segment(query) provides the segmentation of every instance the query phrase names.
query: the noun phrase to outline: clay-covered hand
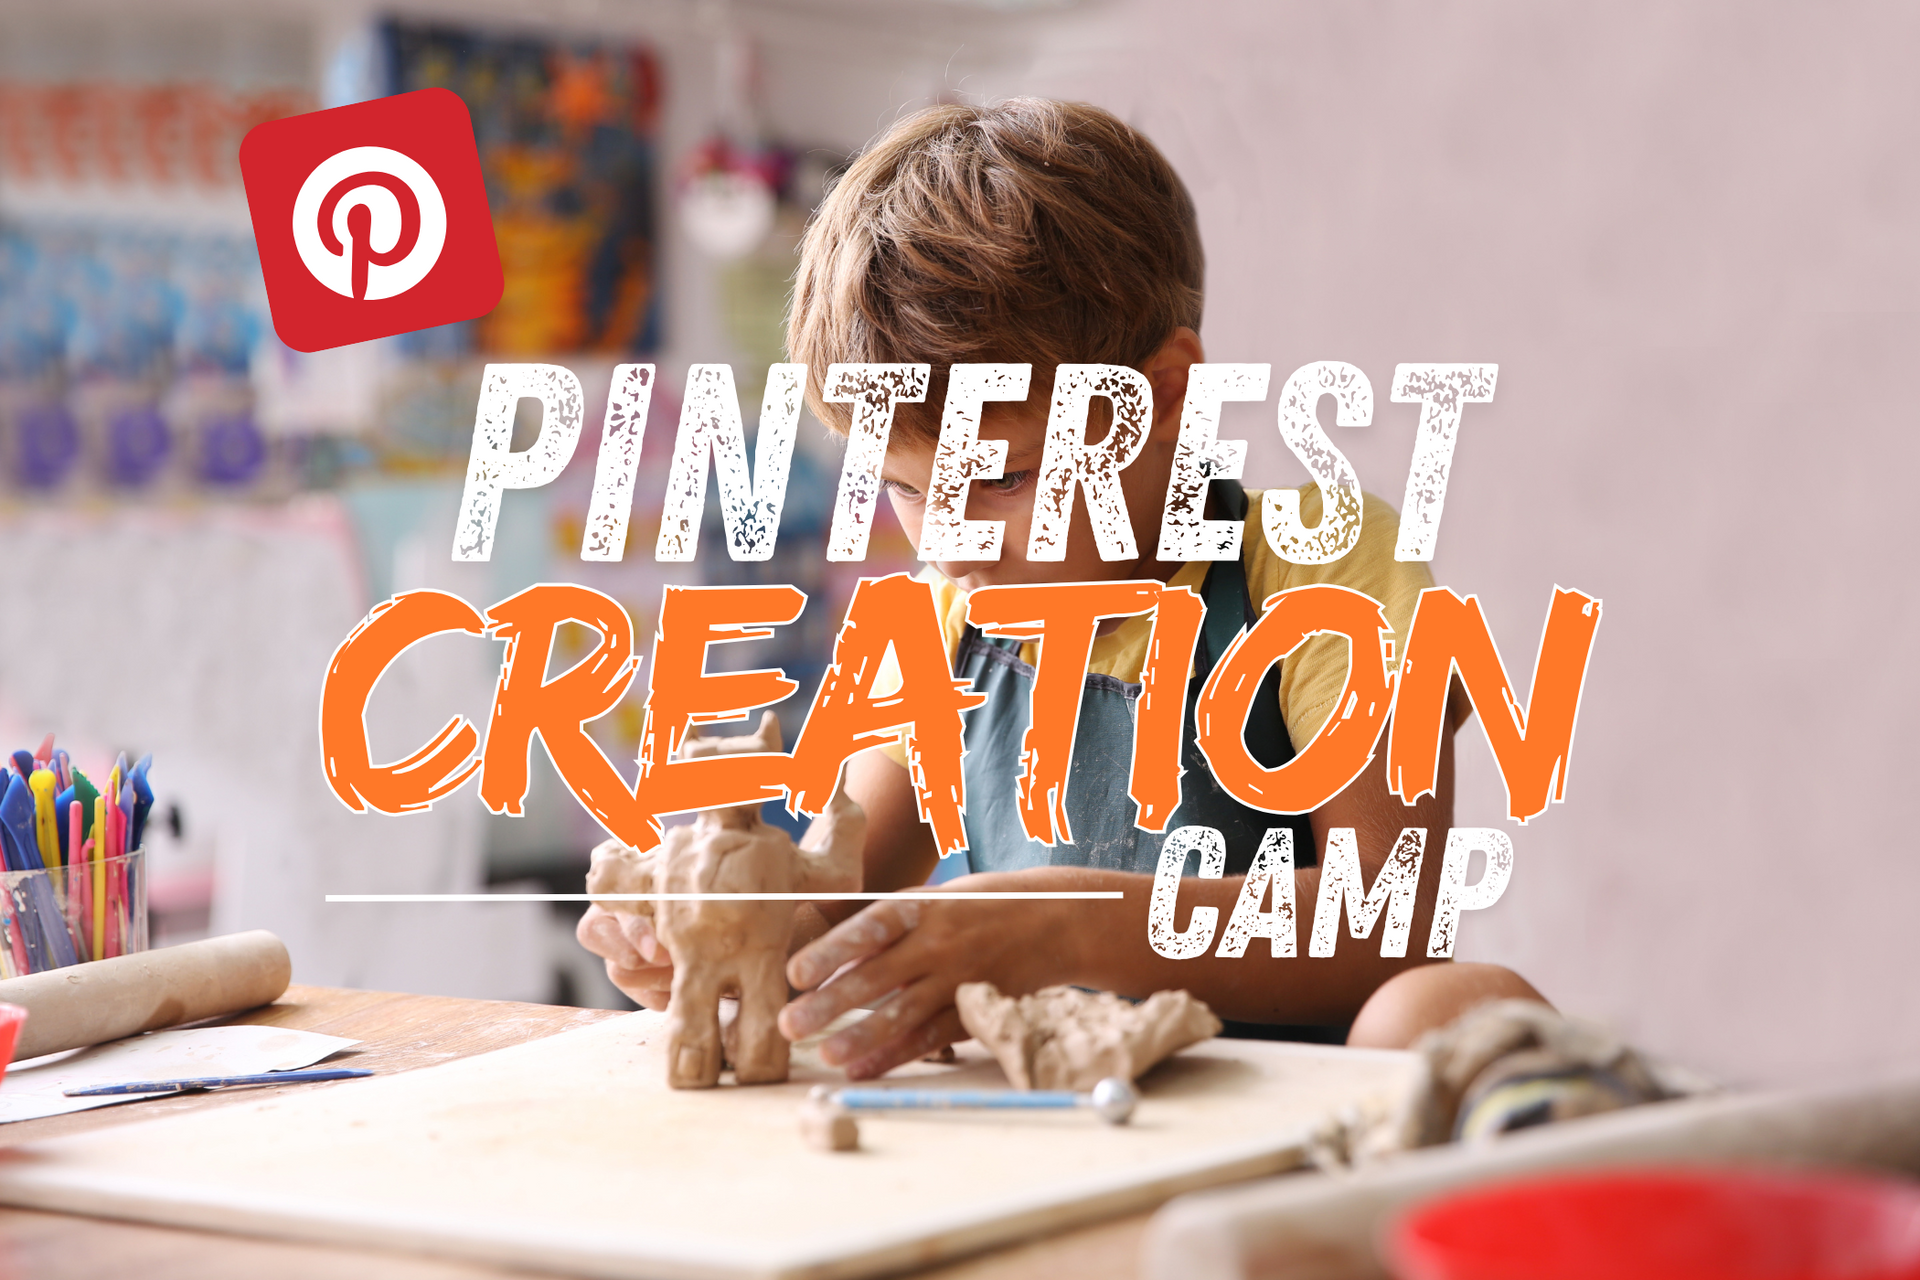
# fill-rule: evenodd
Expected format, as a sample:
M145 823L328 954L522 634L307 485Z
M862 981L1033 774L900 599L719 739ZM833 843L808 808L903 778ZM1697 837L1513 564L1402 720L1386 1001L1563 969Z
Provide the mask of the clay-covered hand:
M587 950L604 959L609 980L623 993L648 1010L663 1011L668 1007L674 972L670 955L653 930L651 917L609 911L595 904L582 916L576 931L577 939Z
M849 1009L870 1008L870 1015L822 1042L819 1056L827 1065L844 1067L850 1079L870 1078L968 1037L953 1002L961 983L988 980L1005 993L1026 994L1053 983L1073 980L1075 965L1067 949L1074 932L1056 902L942 900L934 899L876 901L793 955L788 963L788 981L804 992L780 1013L780 1030L791 1041L816 1033ZM969 891L1020 888L1016 874L968 876Z

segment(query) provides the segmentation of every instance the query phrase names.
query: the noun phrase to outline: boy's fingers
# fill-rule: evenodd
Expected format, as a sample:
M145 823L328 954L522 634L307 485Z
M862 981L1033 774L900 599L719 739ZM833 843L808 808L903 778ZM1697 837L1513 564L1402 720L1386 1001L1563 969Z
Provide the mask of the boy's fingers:
M576 929L576 936L584 947L604 959L609 982L644 1008L662 1012L668 1006L673 978L673 967L660 948L648 922L642 917L609 912L595 905L584 913ZM640 943L650 943L662 959L657 963L642 951L648 949L636 944L636 934Z
M873 1004L871 1012L857 1023L838 1032L821 1044L819 1052L822 1062L830 1066L840 1066L876 1055L880 1051L912 1036L950 1000L950 992L943 996L932 980L923 980L903 987Z
M654 929L651 918L642 914L623 914L619 917L623 935L645 963L670 963Z
M849 1078L857 1080L877 1077L899 1065L916 1060L969 1037L956 1009L950 1005L906 1036L848 1065L845 1070Z
M816 990L802 994L781 1011L779 1029L791 1040L798 1040L822 1030L843 1014L857 1008L878 1008L883 998L927 975L925 960L908 939L839 971Z
M782 1010L778 1022L779 1029L790 1040L798 1040L815 1033L852 1009L872 1006L907 980L900 972L898 964L888 964L889 957L880 957L842 973L821 988L801 995Z
M608 978L618 989L643 1007L656 1011L665 1011L671 996L672 972L670 968L650 967L638 969L623 967L610 960L606 964Z
M819 986L848 963L867 958L891 946L919 922L920 902L909 900L876 902L835 927L791 957L788 966L788 980L797 989L809 990Z
M642 958L626 935L615 915L594 906L583 915L576 929L576 937L583 947L613 964L631 968L642 964Z

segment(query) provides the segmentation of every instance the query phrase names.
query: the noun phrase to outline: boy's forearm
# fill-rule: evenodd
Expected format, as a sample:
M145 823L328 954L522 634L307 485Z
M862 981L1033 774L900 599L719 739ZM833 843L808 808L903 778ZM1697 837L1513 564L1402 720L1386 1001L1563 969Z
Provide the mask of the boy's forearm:
M1035 938L1045 938L1055 982L1070 983L1141 998L1160 990L1186 989L1227 1020L1287 1024L1342 1024L1350 1021L1380 983L1404 969L1423 963L1432 894L1422 891L1405 959L1379 955L1380 922L1369 939L1347 937L1344 915L1334 956L1316 959L1305 955L1318 884L1318 870L1296 871L1295 900L1305 920L1297 922L1296 957L1275 959L1266 940L1255 938L1243 956L1223 959L1210 951L1194 958L1175 960L1158 955L1149 944L1147 922L1153 877L1134 873L1055 867L1007 874L1024 890L1120 890L1122 900L1074 900L1040 903L1047 918ZM1176 921L1186 927L1196 906L1214 906L1219 928L1229 919L1243 883L1241 876L1213 880L1190 877L1181 880Z
M1329 829L1354 827L1365 886L1371 887L1404 827L1425 827L1427 838L1406 958L1380 956L1381 920L1368 940L1350 937L1342 910L1334 956L1314 959L1306 954L1319 887L1318 868L1295 872L1296 956L1276 959L1263 939L1255 939L1242 957L1222 958L1212 952L1181 961L1161 957L1149 946L1147 924L1153 877L1146 874L1053 866L967 877L964 889L1120 890L1121 900L1023 902L992 906L1008 912L1008 928L1020 930L1033 962L1023 977L1040 979L1036 985L1071 983L1141 997L1166 989L1187 989L1229 1020L1290 1024L1348 1023L1380 984L1401 971L1427 962L1425 952L1452 813L1453 732L1443 731L1435 791L1407 806L1389 792L1383 759L1312 816L1318 857L1324 861ZM905 771L876 752L867 752L849 775L849 791L869 809L866 887L883 892L922 884L937 862L937 852L913 805ZM1223 929L1237 901L1244 878L1182 878L1175 921L1186 927L1195 906L1212 906ZM852 914L859 904L824 904L823 917L832 923Z

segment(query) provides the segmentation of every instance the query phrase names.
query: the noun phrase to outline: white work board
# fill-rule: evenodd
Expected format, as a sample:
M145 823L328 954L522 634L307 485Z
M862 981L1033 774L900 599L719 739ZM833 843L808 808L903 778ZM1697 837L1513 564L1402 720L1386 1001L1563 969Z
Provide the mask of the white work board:
M1130 1125L1108 1127L1089 1112L906 1112L861 1116L861 1150L830 1154L802 1143L797 1108L813 1083L844 1081L798 1045L791 1081L778 1085L675 1092L665 1085L666 1017L644 1011L442 1066L291 1091L263 1100L61 1137L0 1152L0 1203L282 1238L402 1249L587 1276L671 1280L859 1277L907 1268L1145 1208L1187 1190L1286 1170L1301 1162L1304 1134L1325 1115L1398 1089L1414 1071L1412 1055L1270 1042L1212 1040L1189 1049L1142 1078L1142 1100ZM966 1043L956 1065L914 1064L887 1077L922 1087L1004 1087L1004 1075L977 1044Z

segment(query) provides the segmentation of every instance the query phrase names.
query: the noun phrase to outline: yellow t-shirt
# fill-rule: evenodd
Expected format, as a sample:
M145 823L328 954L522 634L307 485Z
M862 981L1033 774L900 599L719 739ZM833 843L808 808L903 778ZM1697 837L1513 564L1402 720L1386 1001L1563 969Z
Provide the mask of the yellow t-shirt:
M1324 565L1298 565L1278 558L1267 545L1261 521L1261 492L1250 490L1241 546L1249 594L1256 609L1271 595L1302 585L1329 583L1359 590L1382 604L1391 629L1391 660L1397 664L1420 592L1434 583L1426 563L1394 560L1399 516L1388 503L1371 494L1363 494L1362 527L1357 544L1339 560ZM1289 737L1297 750L1318 733L1344 689L1348 662L1346 637L1322 633L1311 638L1282 663L1279 697ZM1115 629L1094 639L1087 670L1133 684L1139 681L1152 629L1151 614L1124 619ZM966 592L929 565L920 578L932 581L950 661L965 631ZM1322 514L1319 486L1310 483L1300 489L1300 520L1308 529L1317 525ZM1211 562L1186 563L1168 582L1198 592ZM899 677L889 652L887 666L876 676L875 693L898 687ZM905 752L897 741L881 749L905 768ZM1023 644L1021 658L1031 664L1037 660L1038 644Z

